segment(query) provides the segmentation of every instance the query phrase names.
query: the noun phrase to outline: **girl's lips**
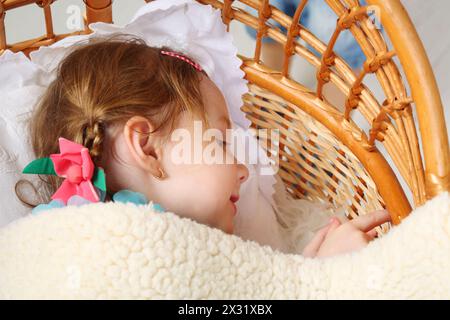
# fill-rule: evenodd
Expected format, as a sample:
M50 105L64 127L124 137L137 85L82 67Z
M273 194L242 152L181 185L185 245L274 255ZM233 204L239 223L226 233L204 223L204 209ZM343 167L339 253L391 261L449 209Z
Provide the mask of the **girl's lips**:
M239 196L237 195L231 195L230 200L232 204L233 208L233 212L235 216L237 213L237 208L235 203L239 200Z
M230 200L234 203L238 201L239 200L239 196L237 195L231 195Z

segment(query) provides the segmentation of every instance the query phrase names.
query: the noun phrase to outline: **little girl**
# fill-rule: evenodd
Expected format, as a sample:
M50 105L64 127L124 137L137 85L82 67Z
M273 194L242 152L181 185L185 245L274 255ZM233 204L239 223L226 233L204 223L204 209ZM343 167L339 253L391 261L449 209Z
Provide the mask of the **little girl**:
M226 131L232 129L225 100L221 92L195 61L168 48L151 48L141 40L129 37L124 40L118 37L105 40L98 39L79 46L64 59L59 66L56 77L43 96L30 122L31 140L35 154L39 159L59 152L59 139L63 138L87 148L95 167L103 168L106 178L106 201L111 200L111 195L125 189L141 194L159 204L166 210L232 234L234 218L241 185L245 182L249 174L245 165L238 163L227 147ZM380 211L344 223L335 218L331 219L328 226L319 231L303 252L306 257L323 257L356 250L366 245L376 234L374 228L389 220L388 212ZM179 142L174 141L175 132L187 133L189 139L188 148L195 154L194 128L200 123L203 130L212 129L221 134L213 136L213 143L220 146L224 153L214 152L212 159L183 163L176 161ZM47 182L45 200L49 202L49 195L54 194L64 180L57 176L44 176ZM203 141L201 147L208 148L207 143Z

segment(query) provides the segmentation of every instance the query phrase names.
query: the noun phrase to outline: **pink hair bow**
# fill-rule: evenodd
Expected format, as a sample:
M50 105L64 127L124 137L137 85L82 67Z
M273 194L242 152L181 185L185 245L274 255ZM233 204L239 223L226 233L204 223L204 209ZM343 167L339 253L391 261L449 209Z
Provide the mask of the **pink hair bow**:
M65 179L60 187L50 199L63 201L66 206L71 197L78 196L83 198L91 202L100 202L99 194L103 191L106 195L106 182L104 170L99 167L95 168L94 164L90 157L89 150L84 146L63 138L59 138L59 143L60 153L50 155L50 158L42 158L34 160L24 168L23 173L30 174L39 174L56 175L65 178Z
M99 202L100 200L98 195L91 181L94 173L95 166L90 156L89 151L86 147L63 138L59 138L60 153L49 155L54 165L54 170L57 175L65 179L60 187L51 198L54 200L58 199L63 201L66 205L71 196L78 195L92 202Z

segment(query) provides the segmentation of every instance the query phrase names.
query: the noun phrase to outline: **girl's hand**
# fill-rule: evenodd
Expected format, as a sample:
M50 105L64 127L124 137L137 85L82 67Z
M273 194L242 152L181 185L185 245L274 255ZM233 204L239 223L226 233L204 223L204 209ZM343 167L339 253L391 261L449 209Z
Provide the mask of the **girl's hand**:
M303 251L303 255L307 257L327 257L359 250L365 247L377 234L375 228L386 222L391 220L388 211L384 210L379 210L356 218L343 224L336 218L332 218L327 226L318 231L316 235Z
M385 210L379 210L356 218L341 225L339 224L332 224L328 229L326 237L317 252L316 257L327 257L359 250L365 247L369 242L375 238L376 232L374 228L391 220L389 213Z
M332 217L329 221L328 225L322 228L315 234L313 238L303 250L302 254L303 256L312 258L316 256L318 251L319 250L327 235L329 230L332 226L339 226L341 223L338 218L334 217Z

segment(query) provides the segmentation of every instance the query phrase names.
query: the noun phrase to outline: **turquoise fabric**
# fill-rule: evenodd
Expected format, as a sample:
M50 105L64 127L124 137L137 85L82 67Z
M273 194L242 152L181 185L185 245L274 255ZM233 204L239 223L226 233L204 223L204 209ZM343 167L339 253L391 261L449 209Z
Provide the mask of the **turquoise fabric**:
M138 205L146 205L150 202L145 195L141 193L125 189L115 193L112 197L113 202L132 203ZM46 210L57 208L61 208L66 206L61 200L53 200L47 204L41 204L36 207L32 210L32 214L36 214ZM75 195L68 200L67 205L68 206L79 206L92 203L91 202L77 195ZM153 208L157 212L164 212L165 210L160 204L156 203L152 203ZM101 196L103 202L105 198L103 193Z

